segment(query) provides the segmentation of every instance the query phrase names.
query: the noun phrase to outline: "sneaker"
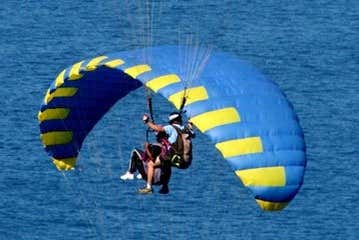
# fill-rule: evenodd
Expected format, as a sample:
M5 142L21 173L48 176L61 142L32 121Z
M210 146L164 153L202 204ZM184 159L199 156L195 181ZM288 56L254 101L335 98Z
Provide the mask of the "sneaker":
M133 180L134 178L134 174L129 172L126 172L124 175L120 176L120 179L125 180Z
M136 175L137 180L138 179L142 179L142 175L140 173Z
M168 185L163 185L161 189L159 191L160 194L168 194L169 192L169 190Z
M146 186L144 187L139 189L138 192L140 194L152 194L152 188L147 188Z

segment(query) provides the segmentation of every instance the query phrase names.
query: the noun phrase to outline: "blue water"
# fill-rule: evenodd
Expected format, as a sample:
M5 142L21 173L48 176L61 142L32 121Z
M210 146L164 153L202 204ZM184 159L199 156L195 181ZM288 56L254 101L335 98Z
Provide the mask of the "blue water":
M359 239L359 181L358 177L359 87L359 26L359 3L353 0L319 1L224 1L206 0L156 2L150 12L141 1L36 1L32 0L22 1L6 0L0 4L0 54L1 103L0 114L0 149L1 163L0 186L0 239L240 239ZM158 44L184 44L186 43L211 45L214 49L233 53L250 62L275 81L293 104L305 133L308 161L304 184L297 196L284 211L272 213L261 212L247 190L242 187L228 165L202 134L195 141L195 160L192 167L186 171L175 171L171 183L171 192L167 197L156 194L149 196L138 196L135 190L143 184L140 180L124 184L117 177L126 170L128 156L132 147L141 145L144 138L144 129L140 118L146 107L143 88L138 90L116 105L99 123L88 137L81 152L78 170L63 174L57 171L50 162L40 143L37 113L46 90L51 82L62 69L80 60L112 52ZM156 118L161 121L172 108L162 98L155 98ZM151 28L144 28L149 11L153 17Z

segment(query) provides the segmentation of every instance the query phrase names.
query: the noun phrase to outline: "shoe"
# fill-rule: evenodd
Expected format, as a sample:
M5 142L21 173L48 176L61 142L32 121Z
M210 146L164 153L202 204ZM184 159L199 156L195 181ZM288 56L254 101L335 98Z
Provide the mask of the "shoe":
M144 187L139 189L138 192L140 194L152 194L153 190L152 192L152 188L147 188L146 186Z
M168 194L169 192L169 190L168 185L163 185L161 189L159 191L160 194Z
M142 179L142 175L140 173L136 175L137 180L138 179Z
M133 180L134 178L134 174L129 172L126 172L124 175L120 176L120 179L125 180Z

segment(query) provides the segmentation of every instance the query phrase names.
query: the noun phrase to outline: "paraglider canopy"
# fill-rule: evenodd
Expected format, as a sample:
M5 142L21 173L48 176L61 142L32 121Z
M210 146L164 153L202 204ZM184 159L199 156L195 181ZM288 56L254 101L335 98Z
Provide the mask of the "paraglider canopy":
M190 85L185 84L190 71L182 66L189 48L182 46L165 46L115 53L86 60L77 63L62 71L51 85L46 94L38 116L40 126L42 143L58 169L63 170L73 169L85 137L106 112L120 99L143 85L166 98L178 109L184 108L187 116L200 131L209 137L222 156L230 165L243 184L251 190L258 204L265 210L281 210L292 200L302 184L306 161L303 134L296 115L291 105L275 83L249 65L232 55L216 52L212 52L203 65L200 73ZM200 52L202 49L192 48L189 52Z

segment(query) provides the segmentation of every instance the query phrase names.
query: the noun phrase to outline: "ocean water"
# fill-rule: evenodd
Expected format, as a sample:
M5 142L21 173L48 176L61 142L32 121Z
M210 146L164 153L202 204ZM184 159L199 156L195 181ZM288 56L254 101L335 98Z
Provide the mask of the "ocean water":
M359 2L352 0L324 1L233 1L196 0L192 1L36 1L32 0L22 1L6 0L0 4L0 79L1 83L0 152L1 162L0 187L0 239L241 239L359 239L359 180L358 176L359 88L359 26ZM52 165L40 143L37 113L48 86L62 69L80 60L108 53L147 46L166 44L201 44L217 50L233 53L250 62L278 84L293 104L305 134L308 162L303 186L297 196L283 212L261 212L250 194L240 184L227 163L223 161L205 136L199 135L195 142L195 160L192 167L186 171L175 171L171 183L171 192L167 197L156 194L140 197L135 191L143 181L120 182L118 176L127 169L127 159L133 146L141 146L144 140L144 131L141 121L142 113L146 111L145 91L141 88L119 102L98 124L87 138L80 155L78 168L72 172L60 173ZM167 113L173 109L161 97L154 97L156 119L164 121Z

